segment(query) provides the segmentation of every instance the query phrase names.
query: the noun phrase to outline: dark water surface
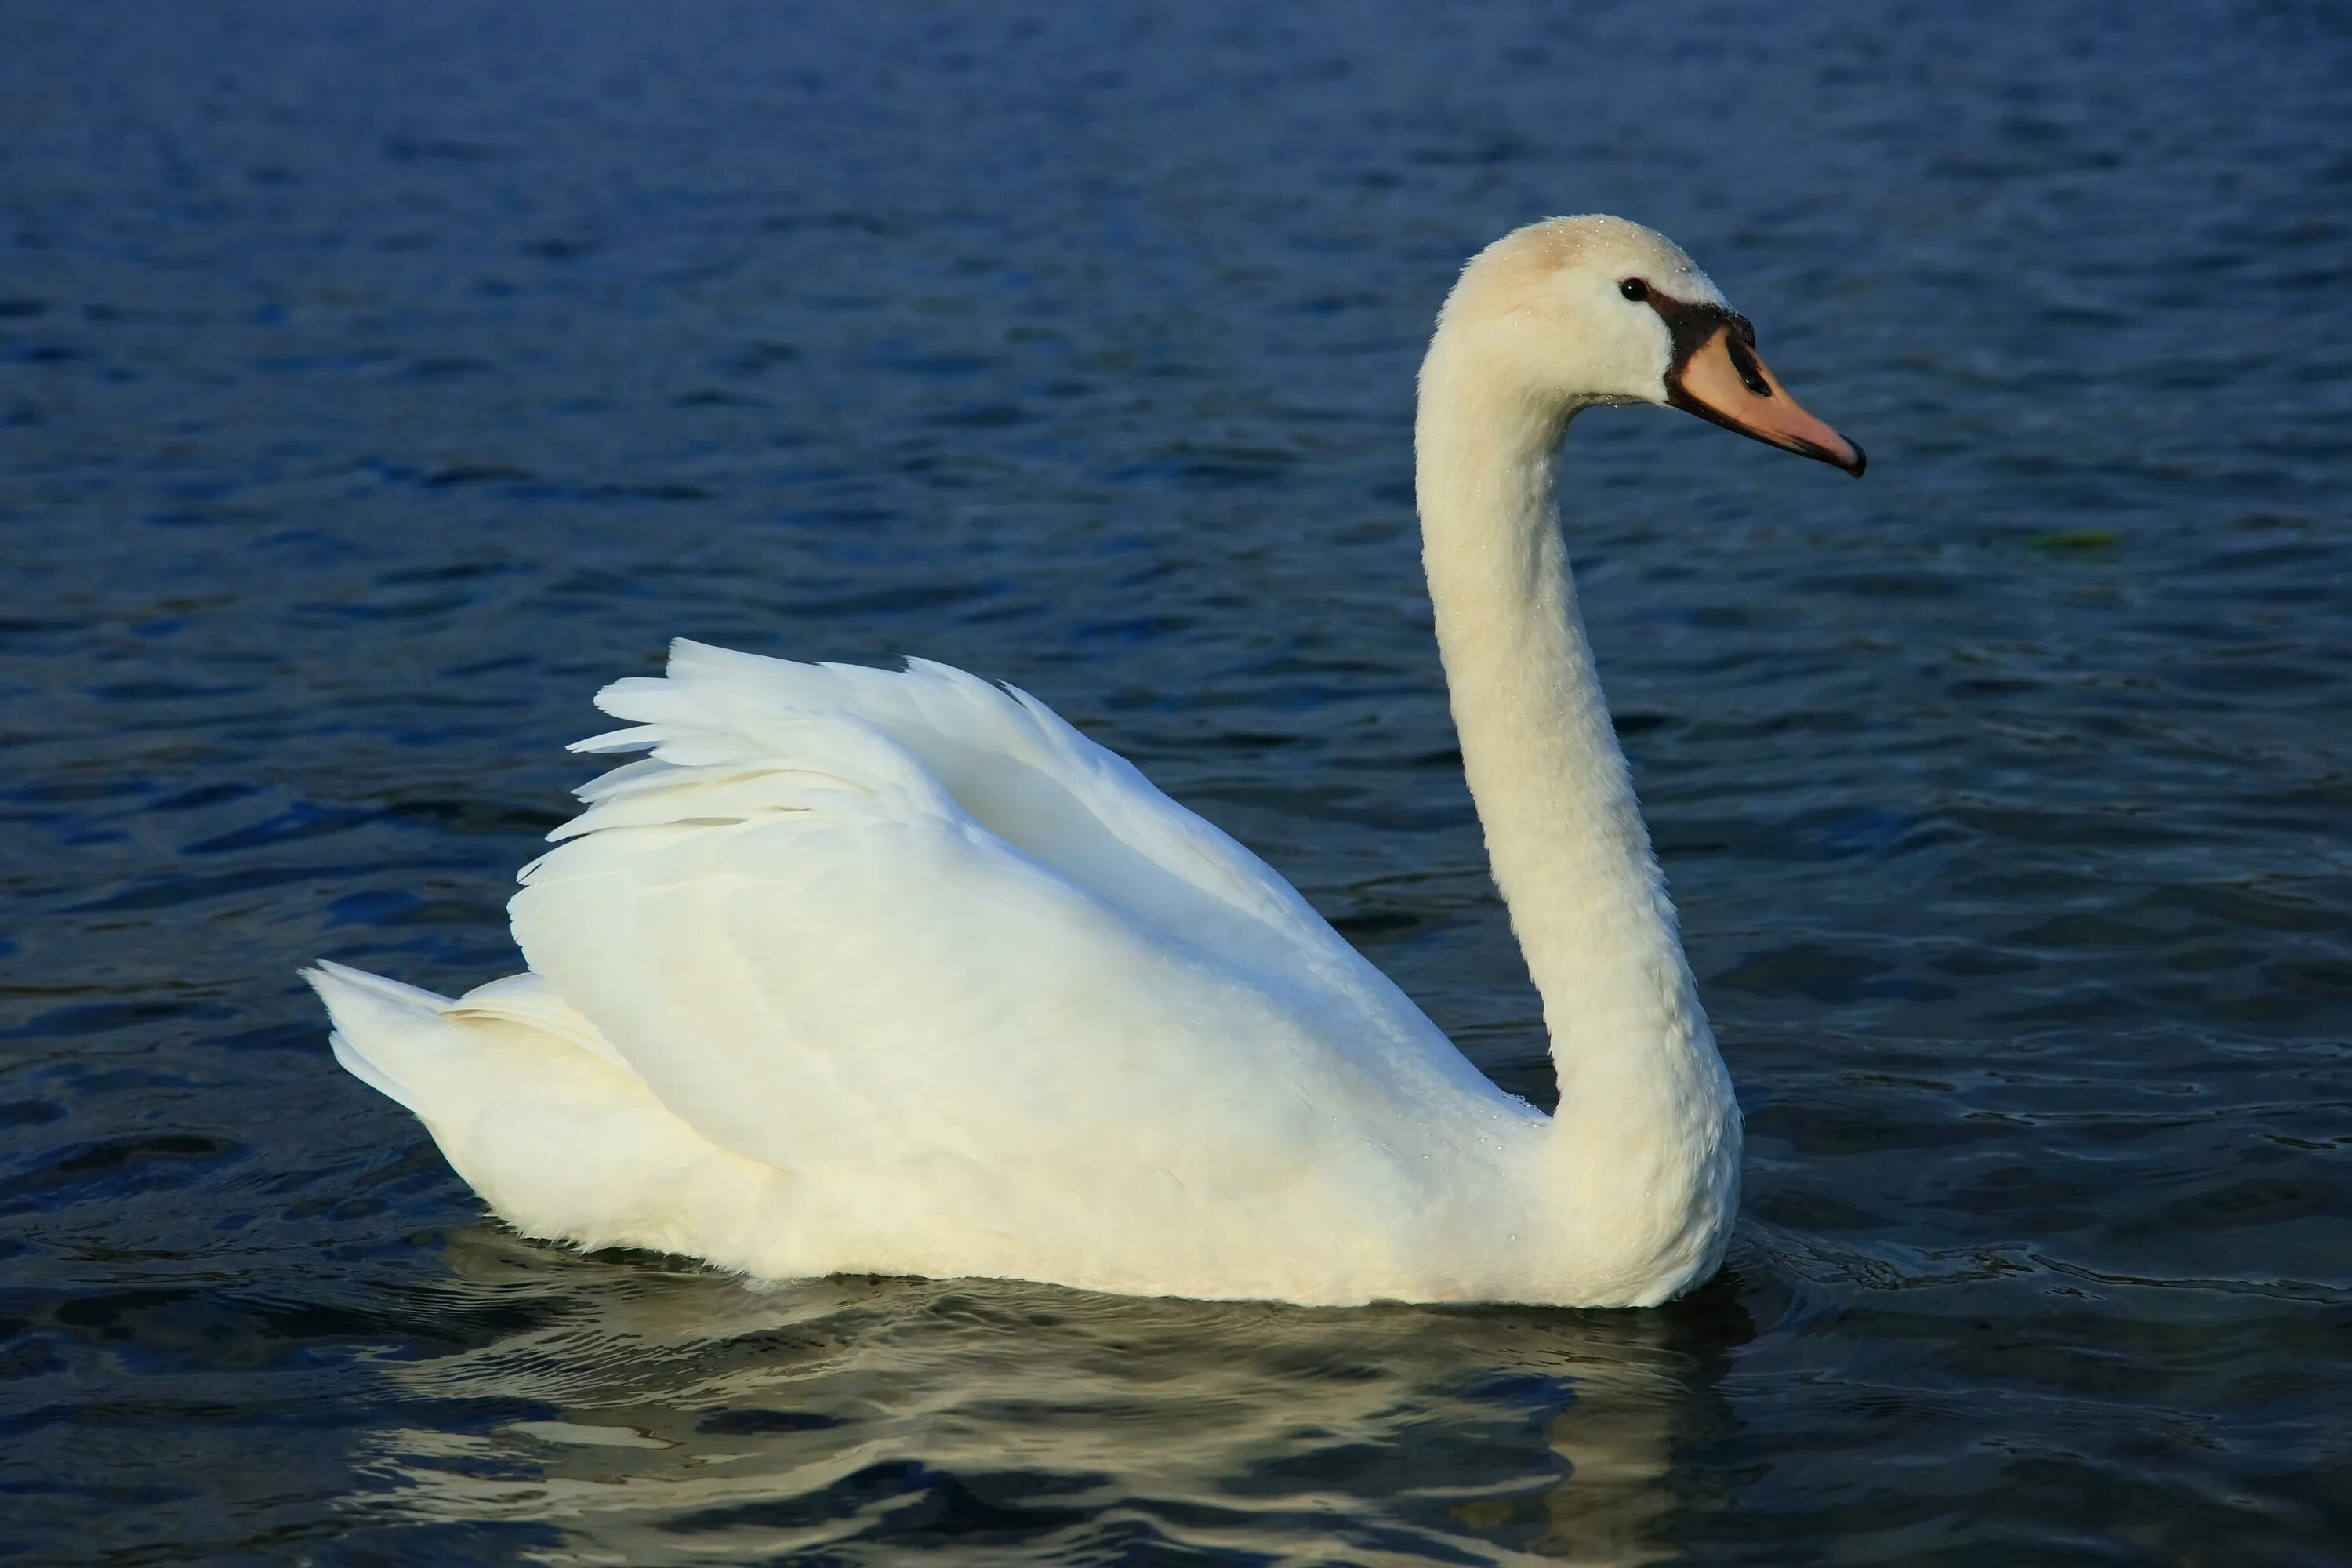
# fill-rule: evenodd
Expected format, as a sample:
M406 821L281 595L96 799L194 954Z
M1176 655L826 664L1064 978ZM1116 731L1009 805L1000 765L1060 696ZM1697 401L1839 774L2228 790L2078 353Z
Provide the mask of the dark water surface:
M928 1548L967 1562L2335 1563L2352 1560L2352 68L2342 6L813 6L119 5L18 0L0 21L0 1552L36 1561L874 1562ZM1596 415L1573 435L1567 501L1592 630L1750 1128L1747 1214L1723 1278L1654 1313L1287 1310L1111 1300L1015 1285L850 1280L759 1289L664 1258L569 1255L490 1224L410 1117L336 1070L295 966L321 954L448 990L506 972L509 876L564 813L596 685L654 667L673 633L804 658L926 654L1024 684L1271 858L1511 1089L1549 1098L1535 1005L1486 875L1429 639L1410 503L1410 383L1432 311L1465 252L1531 216L1620 210L1677 236L1758 322L1777 370L1874 455L1862 485L1673 416Z

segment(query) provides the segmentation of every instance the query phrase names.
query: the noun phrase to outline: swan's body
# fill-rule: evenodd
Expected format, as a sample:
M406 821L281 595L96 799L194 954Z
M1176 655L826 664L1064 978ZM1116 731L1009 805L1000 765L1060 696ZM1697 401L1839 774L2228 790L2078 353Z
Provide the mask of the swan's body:
M582 749L652 751L583 790L587 807L525 873L510 912L530 971L453 1001L330 964L315 973L345 1067L422 1117L455 1167L502 1216L535 1236L682 1252L766 1278L864 1272L1022 1278L1118 1292L1346 1303L1384 1299L1644 1305L1675 1295L1717 1266L1737 1205L1739 1122L1594 675L1553 510L1556 447L1569 416L1591 402L1671 401L1858 469L1860 456L1785 400L1757 418L1721 394L1724 333L1685 345L1708 321L1733 321L1706 279L1663 238L1616 219L1570 219L1519 231L1475 260L1449 302L1424 367L1417 440L1426 564L1466 768L1500 885L1544 1003L1562 1096L1549 1119L1486 1080L1408 999L1261 861L1030 699L934 664L897 671L799 665L678 643L665 679L620 680L598 702L632 726Z

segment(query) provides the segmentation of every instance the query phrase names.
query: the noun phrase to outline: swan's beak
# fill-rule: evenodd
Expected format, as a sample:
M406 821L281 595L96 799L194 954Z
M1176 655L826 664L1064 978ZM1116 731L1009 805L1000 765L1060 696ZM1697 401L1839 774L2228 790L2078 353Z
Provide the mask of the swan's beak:
M1832 464L1859 479L1867 463L1864 450L1797 404L1733 323L1717 324L1668 375L1669 402L1701 417L1768 444Z

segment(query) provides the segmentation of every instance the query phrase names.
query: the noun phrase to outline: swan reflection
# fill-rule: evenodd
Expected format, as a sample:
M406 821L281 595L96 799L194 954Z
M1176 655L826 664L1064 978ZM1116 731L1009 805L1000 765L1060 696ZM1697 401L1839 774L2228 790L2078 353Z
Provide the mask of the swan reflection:
M529 1525L562 1542L522 1555L565 1562L722 1562L821 1549L855 1559L950 1542L962 1557L1099 1561L1173 1549L1276 1561L1536 1558L1628 1565L1675 1557L1665 1526L1688 1503L1669 1484L1675 1447L1720 1426L1715 1333L1693 1333L1693 1315L1738 1310L1721 1288L1687 1308L1643 1314L1391 1307L1345 1310L1101 1297L1011 1282L838 1279L766 1287L628 1257L566 1259L487 1226L453 1237L448 1256L466 1304L515 1328L438 1359L391 1364L429 1425L384 1433L363 1462L383 1490L368 1507L440 1524Z

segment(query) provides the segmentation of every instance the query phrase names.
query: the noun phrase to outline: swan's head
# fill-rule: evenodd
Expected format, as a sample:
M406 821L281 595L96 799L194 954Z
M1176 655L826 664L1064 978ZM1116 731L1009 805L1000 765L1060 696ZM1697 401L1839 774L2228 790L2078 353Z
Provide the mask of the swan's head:
M1866 461L1863 450L1797 404L1756 353L1754 330L1675 244L1644 226L1610 216L1585 216L1548 219L1506 235L1471 260L1440 313L1438 343L1466 356L1470 374L1500 384L1501 391L1562 415L1595 404L1644 403L1677 407L1760 441L1827 462L1859 478Z

